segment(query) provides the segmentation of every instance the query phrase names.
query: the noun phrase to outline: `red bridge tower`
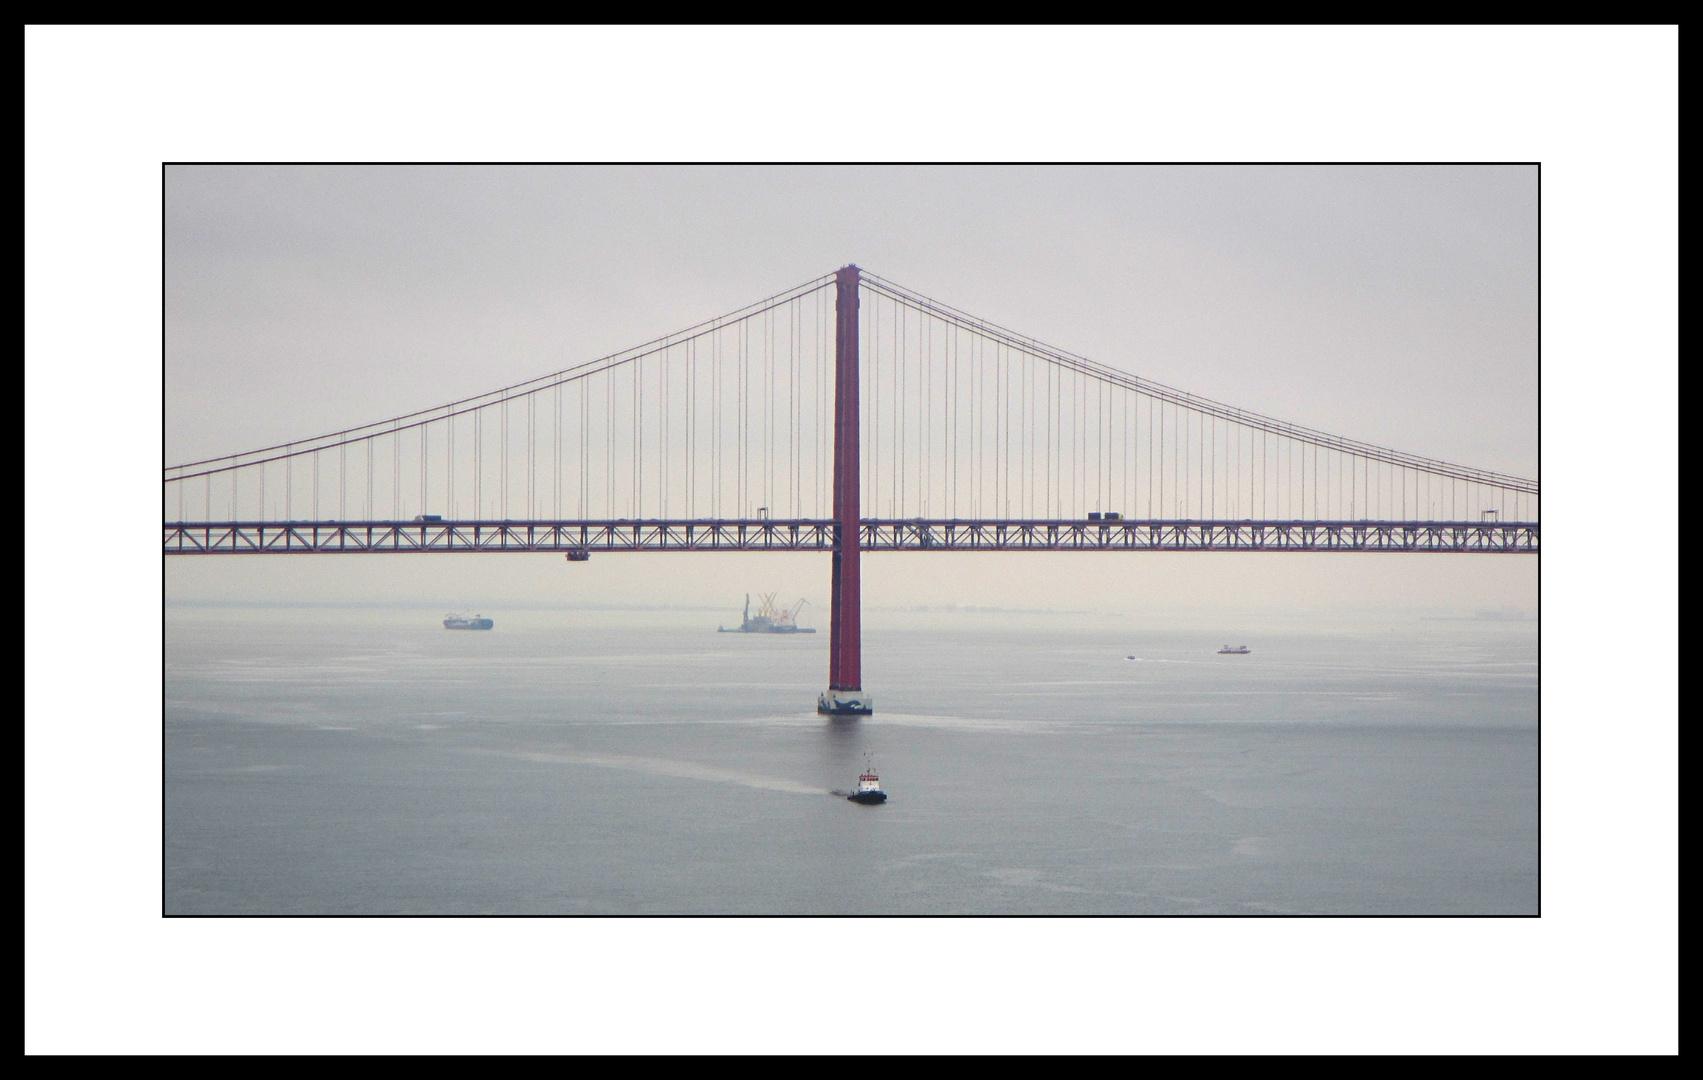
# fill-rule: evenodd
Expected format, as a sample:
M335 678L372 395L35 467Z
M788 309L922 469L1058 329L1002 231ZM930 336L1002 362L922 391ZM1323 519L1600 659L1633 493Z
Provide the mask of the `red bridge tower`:
M836 273L836 361L834 475L835 540L833 548L829 687L818 699L818 713L836 716L871 715L872 703L861 687L860 503L859 336L859 268L849 264Z

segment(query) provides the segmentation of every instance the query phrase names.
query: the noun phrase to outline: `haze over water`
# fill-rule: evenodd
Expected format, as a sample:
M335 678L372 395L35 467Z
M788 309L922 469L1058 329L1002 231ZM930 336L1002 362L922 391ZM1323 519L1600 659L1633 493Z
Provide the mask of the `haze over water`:
M727 913L732 914L1536 914L1538 901L1537 623L1383 617L1369 622L1270 624L1244 634L1251 656L1216 656L1222 637L1132 618L871 613L865 641L866 686L878 705L874 718L833 723L812 711L825 668L826 638L715 634L715 612L493 611L495 631L450 632L426 609L168 608L165 627L165 911L169 914ZM890 802L865 808L826 793L852 786L868 755L880 770Z

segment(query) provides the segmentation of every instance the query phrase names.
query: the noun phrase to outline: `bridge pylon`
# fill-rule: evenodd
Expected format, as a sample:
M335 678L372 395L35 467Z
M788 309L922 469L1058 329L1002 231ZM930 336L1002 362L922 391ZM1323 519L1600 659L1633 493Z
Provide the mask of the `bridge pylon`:
M818 713L834 716L871 715L872 703L861 687L861 611L860 566L861 522L859 384L859 308L860 268L849 264L836 273L836 335L833 492L834 540L833 544L829 687L818 699Z

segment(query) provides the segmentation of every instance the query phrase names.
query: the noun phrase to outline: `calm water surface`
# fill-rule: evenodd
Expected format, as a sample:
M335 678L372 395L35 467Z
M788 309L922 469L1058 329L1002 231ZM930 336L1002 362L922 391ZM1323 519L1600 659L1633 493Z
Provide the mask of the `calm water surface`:
M827 633L789 638L714 634L714 613L484 612L498 620L492 632L445 632L437 612L399 609L169 609L166 616L164 908L168 914L719 913L756 914L1536 914L1538 902L1537 624L1416 620L1358 625L1274 625L1238 635L1252 655L1217 657L1221 638L1129 620L875 614L865 637L865 682L879 710L872 719L832 723L812 711L825 676ZM853 785L871 754L891 801L864 808L826 793Z

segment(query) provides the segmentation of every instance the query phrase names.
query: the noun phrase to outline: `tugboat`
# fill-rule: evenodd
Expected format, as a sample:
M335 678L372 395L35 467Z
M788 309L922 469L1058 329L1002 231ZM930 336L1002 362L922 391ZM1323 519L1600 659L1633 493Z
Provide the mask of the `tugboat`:
M1218 651L1218 655L1247 655L1252 651L1245 645L1234 647L1226 645Z
M854 792L847 795L848 800L862 804L880 804L886 801L888 795L881 789L879 778L873 767L869 767L865 773L860 775L858 789Z

